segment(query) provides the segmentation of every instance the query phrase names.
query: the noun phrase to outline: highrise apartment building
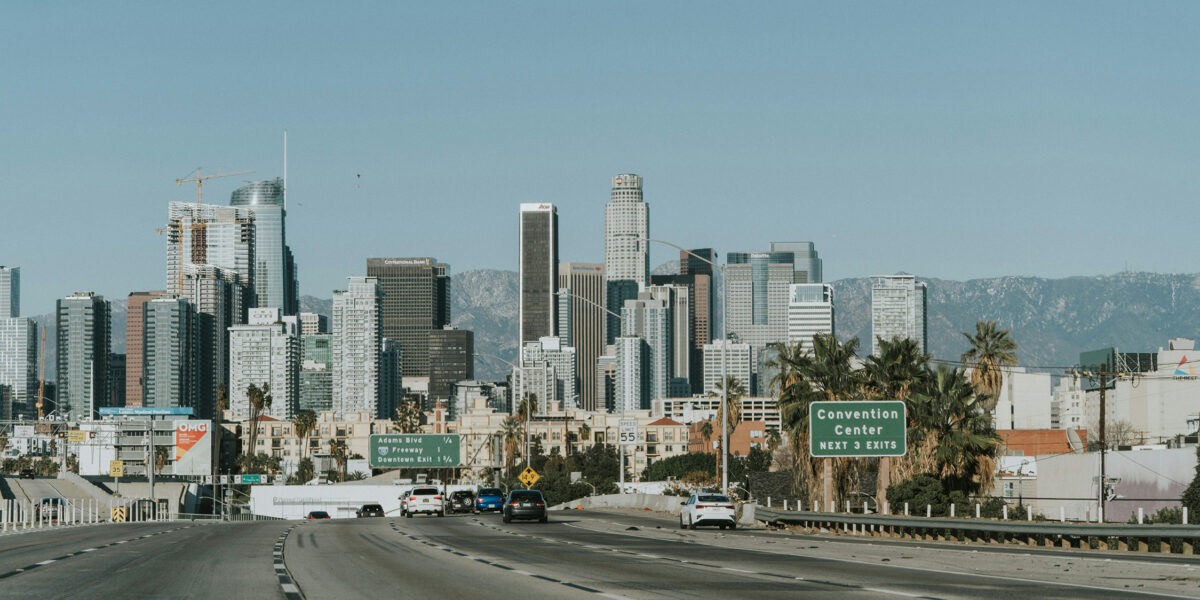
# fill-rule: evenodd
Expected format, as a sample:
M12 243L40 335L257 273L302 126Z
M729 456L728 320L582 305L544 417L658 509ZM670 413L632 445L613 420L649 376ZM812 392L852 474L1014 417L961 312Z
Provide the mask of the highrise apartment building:
M472 331L456 329L449 326L430 332L429 342L430 366L428 396L432 407L438 401L445 401L449 403L453 396L453 387L458 381L474 379L474 337Z
M302 348L300 342L298 318L292 316L281 316L277 307L250 309L247 324L229 327L230 382L229 405L234 417L244 419L250 416L248 389L251 384L261 387L267 383L272 399L272 405L263 412L264 415L283 420L291 419L300 408L300 375Z
M0 265L0 319L20 317L20 268Z
M301 335L304 336L330 333L329 321L327 316L315 313L301 312L299 317L301 328Z
M430 376L429 336L432 331L439 330L451 322L449 265L437 262L435 258L368 258L367 263L367 276L378 280L382 296L381 314L382 336L399 342L403 358L404 377L409 378L424 378Z
M912 339L918 342L921 353L927 353L927 285L923 282L917 282L914 276L908 275L875 276L873 280L871 305L872 325L872 355L879 355L879 339L890 340L897 338L902 339Z
M229 328L244 323L247 308L243 304L247 297L247 289L241 284L239 274L211 265L189 265L183 269L181 296L187 298L196 313L196 355L197 367L196 390L198 415L215 409L220 386L226 386L228 391L230 369Z
M558 287L568 293L561 296L569 305L570 318L567 336L561 335L565 332L560 328L560 337L568 337L568 344L575 348L577 353L580 385L580 406L585 410L598 410L596 366L596 360L604 353L607 321L603 307L605 286L603 265L594 263L559 263Z
M518 340L521 345L557 335L558 318L556 297L558 272L558 218L556 206L547 203L535 204L520 204L519 229L519 313L518 317L519 335Z
M706 345L703 352L704 368L704 394L710 394L719 393L718 384L721 380L723 356L725 361L725 371L728 376L735 377L738 381L742 382L747 390L753 390L753 366L752 349L749 344L718 340Z
M300 376L300 392L299 409L304 410L311 410L316 413L332 410L332 335L327 333L301 335L302 347L302 358Z
M0 318L0 419L7 420L23 415L28 418L36 418L36 408L38 376L37 367L39 344L37 325L29 318Z
M645 351L646 378L650 400L655 401L671 397L670 382L675 377L686 378L688 370L688 332L686 327L687 305L687 288L680 286L650 286L635 299L627 300L622 311L623 337L639 336L646 342ZM675 360L682 354L682 361ZM676 332L681 325L684 330Z
M197 318L195 308L188 299L175 295L169 295L145 302L142 308L143 341L142 346L142 391L141 406L159 408L192 408L199 418L212 418L213 407L199 399L197 381L199 374Z
M578 381L577 354L576 349L566 345L557 337L543 337L537 341L527 343L522 347L521 363L526 367L546 368L554 381L552 389L545 392L539 398L536 414L547 414L552 403L558 403L562 406L577 408Z
M832 286L827 284L812 283L810 284L793 284L789 289L788 318L788 332L787 343L792 344L800 343L806 352L812 352L814 334L835 334L834 294Z
M379 415L380 383L380 364L383 338L381 313L382 295L377 277L348 277L348 289L333 291L333 411L339 415L356 412L368 412L373 415Z
M608 310L619 314L626 300L636 298L637 293L649 282L649 208L643 200L642 178L634 174L621 174L612 178L610 201L605 205L605 257L604 270L606 282L606 301ZM606 343L612 343L621 328L619 320L609 314L606 329Z
M272 180L253 181L235 190L231 196L230 206L247 208L253 217L254 229L254 288L256 296L255 307L278 307L283 315L294 315L298 312L297 279L295 262L290 249L286 243L286 213L284 181L280 177Z
M126 329L126 360L125 381L126 407L140 407L143 395L143 322L144 306L148 301L166 296L167 292L163 290L157 291L143 291L131 292L127 298Z
M621 412L635 410L646 410L651 408L650 387L648 361L648 350L646 342L641 336L621 336L616 339L615 352L614 403L613 412Z
M680 252L680 273L676 275L651 275L651 285L674 285L686 287L688 292L687 318L690 348L688 360L689 371L687 377L693 394L701 393L703 384L703 346L713 340L714 303L713 268L712 263L717 259L711 247Z
M57 345L56 352L57 386L56 410L59 416L90 420L96 415L95 409L104 405L108 398L108 357L111 350L111 317L109 303L100 295L90 292L77 292L71 296L58 300L56 305Z

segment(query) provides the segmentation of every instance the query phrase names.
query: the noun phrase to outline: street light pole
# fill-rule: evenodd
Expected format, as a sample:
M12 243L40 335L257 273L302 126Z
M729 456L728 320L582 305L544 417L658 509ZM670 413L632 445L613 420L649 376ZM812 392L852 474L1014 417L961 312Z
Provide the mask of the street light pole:
M728 479L728 437L727 408L728 368L727 364L728 342L726 319L727 315L727 280L725 266L696 254L676 244L662 240L647 238L638 238L642 241L659 243L673 247L719 270L722 278L721 359L721 432L722 437L721 448L722 455L721 466L722 491L727 493L729 488Z

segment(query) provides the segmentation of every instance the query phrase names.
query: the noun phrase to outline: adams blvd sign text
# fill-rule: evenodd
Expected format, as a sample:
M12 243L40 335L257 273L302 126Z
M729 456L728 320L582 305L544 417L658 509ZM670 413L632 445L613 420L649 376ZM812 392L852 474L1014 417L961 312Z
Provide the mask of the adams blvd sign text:
M810 456L815 457L869 457L902 456L906 454L906 407L903 401L855 401L833 402L820 401L811 403L809 409L810 437Z
M459 466L461 462L461 441L459 435L437 434L375 434L370 436L369 445L369 465L373 468L418 467L450 467Z

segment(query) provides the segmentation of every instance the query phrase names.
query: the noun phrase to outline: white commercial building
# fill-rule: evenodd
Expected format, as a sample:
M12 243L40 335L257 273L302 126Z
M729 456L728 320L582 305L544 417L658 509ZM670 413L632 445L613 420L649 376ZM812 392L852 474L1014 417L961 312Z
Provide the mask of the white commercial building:
M717 384L721 381L722 367L722 355L725 354L726 366L726 373L744 384L747 390L751 389L752 379L752 362L751 345L744 343L737 343L726 341L717 340L704 346L703 354L704 360L704 394L720 393Z
M1003 381L994 412L994 427L1001 430L1016 429L1021 430L1052 429L1052 404L1054 396L1052 390L1052 377L1050 373L1037 373L1027 372L1023 367L1005 367L1003 371Z
M1200 357L1193 339L1175 338L1170 340L1166 348L1160 348L1157 354L1157 370L1145 373L1120 375L1111 385L1106 398L1107 424L1109 428L1124 426L1132 432L1132 444L1158 444L1189 433L1188 420L1195 419L1200 410L1200 370L1195 366ZM1091 391L1085 403L1088 437L1098 439L1099 404L1098 392Z
M813 349L813 337L817 334L835 334L834 293L831 285L819 283L810 284L794 284L789 287L788 318L788 329L787 340L790 345L798 343L810 354Z
M626 300L633 298L649 283L649 206L643 201L642 178L635 174L621 174L612 178L611 198L605 207L605 254L604 269L606 306L611 313L620 313ZM620 335L621 325L618 318L610 313L606 320L606 343L613 343L614 338Z
M356 412L367 412L376 416L379 412L379 374L382 345L381 293L377 277L348 277L348 290L333 291L333 411L339 415Z
M687 351L686 334L684 338L685 344L681 349L674 345L671 293L661 292L656 295L647 291L639 294L638 298L627 300L622 310L622 337L641 337L645 342L645 378L649 387L645 390L651 401L658 400L669 397L669 383L674 374L674 353L680 350Z
M643 338L634 336L622 336L615 339L615 347L616 369L614 391L614 412L621 412L639 410L648 410L650 406L650 395L647 363L649 354L646 342Z
M548 405L553 402L563 402L569 407L577 407L578 383L578 370L576 349L567 345L558 337L542 337L538 341L526 343L522 349L521 362L527 367L546 367L551 369L554 383L551 390L545 390L539 393L538 414L544 414L548 409ZM522 392L535 390L527 386Z
M1078 377L1072 376L1064 376L1059 379L1058 386L1054 388L1054 397L1052 407L1052 428L1073 430L1086 429L1086 404L1087 396Z
M261 387L264 383L268 384L273 403L262 414L280 419L290 419L299 409L299 377L302 351L296 317L279 317L279 308L250 308L248 324L229 327L230 347L230 407L234 418L244 419L251 417L247 389L252 384Z
M890 340L897 338L917 340L921 353L928 353L927 338L927 285L923 282L917 282L914 276L909 275L875 276L873 280L871 305L872 325L872 355L879 356L879 339Z

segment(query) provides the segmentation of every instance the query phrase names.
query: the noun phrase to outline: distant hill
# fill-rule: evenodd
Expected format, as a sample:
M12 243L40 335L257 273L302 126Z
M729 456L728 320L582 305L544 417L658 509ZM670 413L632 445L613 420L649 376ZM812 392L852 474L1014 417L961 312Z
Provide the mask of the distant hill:
M1114 345L1123 351L1155 351L1173 337L1200 337L1200 274L1138 273L1055 279L1016 276L958 281L919 277L928 284L929 349L938 358L955 359L967 348L961 332L972 332L977 319L996 319L1020 344L1019 363L1032 366L1074 366L1081 351ZM476 352L516 361L518 273L504 270L473 270L452 275L452 324L475 332ZM842 340L857 336L868 353L870 346L870 278L851 278L832 282L835 289L837 334ZM124 352L126 308L123 298L112 303L113 352ZM47 379L54 377L55 335L53 313L34 317L39 324L47 324ZM510 368L497 359L478 359L476 377L483 379L503 379ZM331 316L332 300L303 295L301 310ZM677 267L677 260L654 269L655 274L672 273Z

